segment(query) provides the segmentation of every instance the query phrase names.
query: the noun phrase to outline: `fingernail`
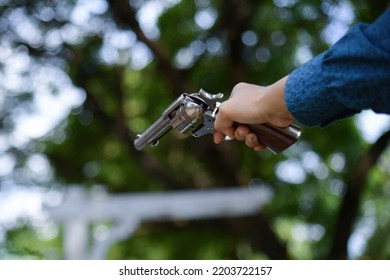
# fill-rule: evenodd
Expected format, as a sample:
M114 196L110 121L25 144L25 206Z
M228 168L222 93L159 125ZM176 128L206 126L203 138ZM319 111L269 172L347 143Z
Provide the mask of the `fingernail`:
M248 137L247 140L249 144L253 144L254 142L254 141L253 137Z
M244 136L244 132L240 129L239 128L237 132L239 137L243 137Z

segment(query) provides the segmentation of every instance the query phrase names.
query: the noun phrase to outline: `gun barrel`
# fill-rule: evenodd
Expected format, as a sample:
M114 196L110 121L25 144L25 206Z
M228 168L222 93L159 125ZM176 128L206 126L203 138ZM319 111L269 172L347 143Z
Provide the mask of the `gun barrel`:
M154 123L144 132L142 134L138 135L134 142L134 145L137 150L141 150L150 144L154 146L158 144L158 140L172 128L170 121L170 119L166 116L162 116Z

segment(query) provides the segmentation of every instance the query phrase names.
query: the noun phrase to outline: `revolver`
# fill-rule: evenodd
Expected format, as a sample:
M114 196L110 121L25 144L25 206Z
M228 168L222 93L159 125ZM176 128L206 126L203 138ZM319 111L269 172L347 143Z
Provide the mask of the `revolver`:
M182 134L192 135L194 137L200 137L214 132L214 122L220 105L220 101L223 97L223 93L211 94L202 89L197 93L183 93L172 103L168 107L163 113L161 117L155 122L144 132L135 138L134 145L137 150L141 150L147 146L154 146L158 145L160 139L173 128ZM293 124L286 127L276 127L267 123L262 124L246 124L258 137L259 141L266 146L269 150L275 154L282 152L297 141L301 133L301 128Z

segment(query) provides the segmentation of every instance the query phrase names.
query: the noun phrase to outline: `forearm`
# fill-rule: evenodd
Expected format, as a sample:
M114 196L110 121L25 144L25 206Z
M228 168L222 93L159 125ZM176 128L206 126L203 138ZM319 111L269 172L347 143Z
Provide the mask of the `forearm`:
M291 73L286 83L285 96L288 109L302 123L308 125L326 125L333 121L347 117L366 109L371 109L377 112L390 113L390 97L389 93L390 83L390 12L389 10L371 25L363 24L358 24L345 36L330 49Z

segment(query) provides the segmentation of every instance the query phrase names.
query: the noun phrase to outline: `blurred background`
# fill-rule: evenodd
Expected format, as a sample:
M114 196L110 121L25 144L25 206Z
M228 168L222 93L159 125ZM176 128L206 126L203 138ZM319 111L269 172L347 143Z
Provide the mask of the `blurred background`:
M121 222L107 219L107 209L115 210L115 203L108 206L81 207L90 199L119 198L138 193L149 194L193 190L207 191L222 188L243 189L259 186L267 189L267 199L256 213L243 217L149 221L131 225L107 246L103 257L109 259L390 259L390 178L389 117L366 112L323 128L302 126L303 134L298 143L280 155L274 155L268 151L257 153L234 141L214 145L211 136L200 138L184 137L173 131L164 137L157 148L137 152L132 145L135 135L143 131L156 120L170 103L183 92L196 92L201 88L213 93L224 92L226 99L235 84L242 81L263 85L272 83L331 46L357 21L372 21L386 9L389 1L281 0L88 0L0 0L0 259L46 259L87 258L92 255L65 253L81 242L93 252L95 245L105 241ZM67 221L79 221L73 228L73 238L69 242L67 223L49 211L65 205L76 192ZM133 212L115 214L131 221ZM153 209L153 201L148 199L145 208ZM95 217L91 220L85 217L86 212Z

